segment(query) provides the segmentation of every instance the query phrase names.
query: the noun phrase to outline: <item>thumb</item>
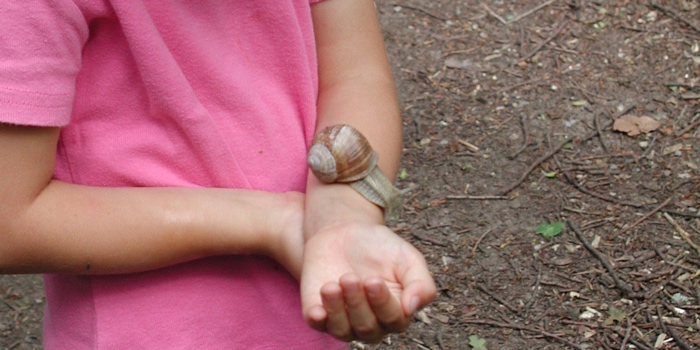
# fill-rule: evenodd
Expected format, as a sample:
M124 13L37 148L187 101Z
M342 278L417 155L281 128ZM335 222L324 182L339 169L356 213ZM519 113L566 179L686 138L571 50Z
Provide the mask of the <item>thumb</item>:
M437 287L424 261L422 264L415 264L404 273L401 277L400 282L403 287L403 291L401 297L401 302L404 313L407 317L412 315L419 309L425 306L434 300L437 294Z
M304 274L302 274L300 289L302 309L303 317L307 324L316 330L323 331L325 330L325 322L327 317L327 313L322 303L321 294L321 286L313 281Z

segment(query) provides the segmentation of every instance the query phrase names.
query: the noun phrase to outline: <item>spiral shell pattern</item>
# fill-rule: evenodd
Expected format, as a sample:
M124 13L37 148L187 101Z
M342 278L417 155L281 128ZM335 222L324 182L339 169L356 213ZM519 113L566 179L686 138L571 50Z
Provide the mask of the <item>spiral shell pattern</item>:
M334 125L325 128L314 137L307 159L310 169L320 180L327 183L340 182L353 182L365 177L377 166L378 155L371 147L368 141L360 132L348 125Z

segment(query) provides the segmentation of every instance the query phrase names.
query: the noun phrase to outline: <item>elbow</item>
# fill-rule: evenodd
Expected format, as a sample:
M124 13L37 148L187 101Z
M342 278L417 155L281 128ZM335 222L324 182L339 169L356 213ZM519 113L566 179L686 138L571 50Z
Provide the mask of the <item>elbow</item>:
M19 238L25 235L20 227L21 217L16 211L9 210L0 206L0 274L22 273L24 269L21 267L25 264L21 259L22 256L27 256L23 252L27 244Z

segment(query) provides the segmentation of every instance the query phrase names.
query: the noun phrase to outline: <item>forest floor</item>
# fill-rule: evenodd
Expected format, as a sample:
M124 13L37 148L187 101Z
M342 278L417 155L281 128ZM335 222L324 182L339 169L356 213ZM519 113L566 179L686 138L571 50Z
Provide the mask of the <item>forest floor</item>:
M643 1L543 0L382 0L377 3L402 102L405 149L398 187L417 187L405 197L403 214L389 225L425 253L439 288L438 300L419 312L407 334L388 336L380 345L352 344L353 349L700 349L700 2L696 0ZM1 276L0 281L0 349L40 348L40 322L45 302L39 276Z

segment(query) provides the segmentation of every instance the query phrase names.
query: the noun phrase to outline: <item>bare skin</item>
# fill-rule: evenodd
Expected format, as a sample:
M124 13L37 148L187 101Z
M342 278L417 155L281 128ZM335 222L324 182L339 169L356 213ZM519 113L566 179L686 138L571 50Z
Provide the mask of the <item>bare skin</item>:
M385 227L382 210L345 185L324 185L310 173L307 186L304 226L306 239L301 286L303 312L306 320L315 329L327 332L342 340L380 341L384 335L405 330L417 309L424 306L435 298L436 288L423 257L415 248ZM401 118L389 63L385 51L373 1L367 0L349 1L329 0L313 6L319 66L320 87L317 130L333 124L350 124L362 132L380 155L379 166L391 179L397 173L401 151Z

